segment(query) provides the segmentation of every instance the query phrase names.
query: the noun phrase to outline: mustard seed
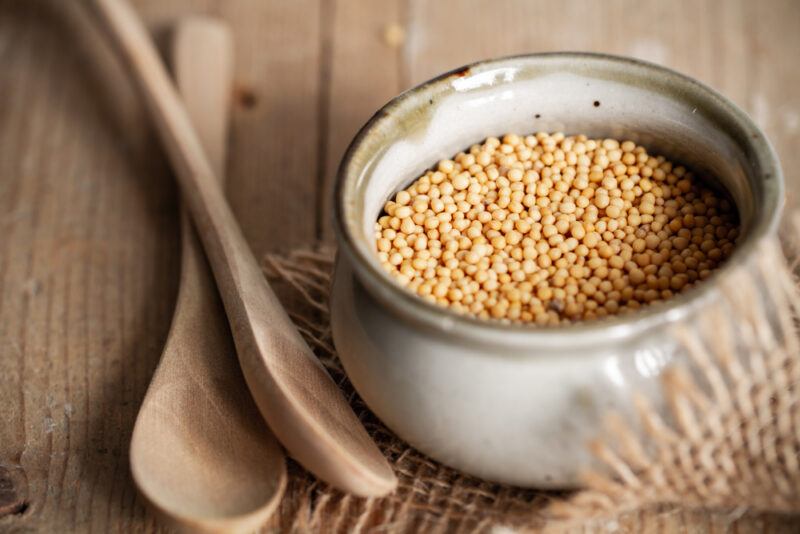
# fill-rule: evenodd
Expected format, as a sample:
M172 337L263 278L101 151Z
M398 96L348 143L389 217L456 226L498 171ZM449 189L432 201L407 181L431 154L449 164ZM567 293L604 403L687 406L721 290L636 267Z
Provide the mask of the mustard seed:
M553 325L632 312L648 304L663 301L707 278L731 253L739 236L738 217L734 205L689 170L660 156L655 157L633 142L542 133L522 137L512 133L477 144L449 159L443 160L387 202L375 225L375 250L381 263L397 282L427 300L480 318L545 325Z

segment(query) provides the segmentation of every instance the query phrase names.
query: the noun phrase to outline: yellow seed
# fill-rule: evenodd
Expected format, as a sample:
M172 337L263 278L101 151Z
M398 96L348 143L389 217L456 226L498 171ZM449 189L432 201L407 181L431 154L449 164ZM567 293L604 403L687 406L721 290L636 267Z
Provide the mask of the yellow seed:
M394 214L395 217L401 220L410 217L413 213L413 209L408 206L400 206L395 209Z
M570 225L570 233L575 239L580 240L584 238L585 234L585 228L583 224L575 222Z
M595 232L590 233L586 234L583 240L584 244L591 249L596 247L599 242L600 242L601 238L599 234Z
M375 225L375 248L378 259L396 281L424 299L474 316L544 324L560 324L632 311L648 303L666 299L708 276L732 251L738 235L736 212L730 201L720 199L683 167L674 166L663 157L653 157L630 141L600 140L561 134L539 133L523 137L512 134L489 139L447 159L389 200Z
M638 285L644 282L646 278L645 273L640 269L636 268L631 271L629 275L630 280L632 284Z
M468 172L463 172L453 178L452 183L455 189L460 191L468 188L470 181L470 176Z
M614 268L617 269L622 269L624 266L624 259L620 256L611 256L609 259L609 265Z
M606 209L606 214L610 217L614 218L618 218L621 214L621 210L618 206L614 205L609 205Z

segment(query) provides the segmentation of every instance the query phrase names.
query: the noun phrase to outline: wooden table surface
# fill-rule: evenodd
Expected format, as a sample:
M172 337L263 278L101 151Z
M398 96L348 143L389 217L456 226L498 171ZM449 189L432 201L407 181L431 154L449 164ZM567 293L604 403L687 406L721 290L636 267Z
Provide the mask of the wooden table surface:
M0 0L0 531L121 532L155 530L156 523L138 501L129 475L127 450L133 422L165 340L176 295L179 260L176 186L128 79L76 1ZM328 205L332 175L346 144L368 116L393 95L438 73L480 58L535 51L590 50L637 56L678 69L718 89L743 107L768 133L781 156L793 196L800 163L800 1L674 1L488 0L456 2L412 0L137 0L136 7L159 38L179 16L197 12L220 16L234 28L237 57L227 195L256 255L331 239ZM642 515L619 526L630 531L797 531L800 522L775 516L685 514ZM405 40L387 39L386 28L403 29Z

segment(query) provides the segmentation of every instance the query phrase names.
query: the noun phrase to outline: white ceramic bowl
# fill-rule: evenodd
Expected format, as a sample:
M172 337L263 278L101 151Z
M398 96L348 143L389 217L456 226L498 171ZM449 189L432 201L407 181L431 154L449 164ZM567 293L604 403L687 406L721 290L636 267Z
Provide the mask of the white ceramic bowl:
M602 415L612 408L630 415L631 394L635 389L659 400L658 374L681 354L669 332L675 322L691 318L720 296L714 280L736 265L746 265L757 241L774 232L782 203L783 181L778 161L762 132L731 102L700 83L662 67L625 58L579 53L558 53L507 58L479 63L442 75L393 99L364 126L349 148L339 171L336 201L336 224L340 248L333 289L332 322L335 343L349 377L370 408L403 439L439 461L489 480L536 487L572 487L579 484L579 474L591 461L585 443L600 434ZM395 283L377 262L372 227L386 199L438 161L490 136L510 132L525 133L544 130L628 139L720 178L738 205L744 232L736 251L715 276L670 301L622 318L549 328L503 324L461 316L421 300Z

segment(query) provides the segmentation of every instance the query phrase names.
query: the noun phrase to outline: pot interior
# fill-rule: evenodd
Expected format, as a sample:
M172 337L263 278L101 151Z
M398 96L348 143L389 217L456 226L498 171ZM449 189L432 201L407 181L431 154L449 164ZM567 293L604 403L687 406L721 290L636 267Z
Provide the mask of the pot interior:
M508 133L557 132L630 140L646 147L650 155L662 155L722 184L737 205L744 235L738 247L773 228L779 211L782 185L774 154L764 136L741 111L724 98L695 81L664 68L628 59L581 54L548 54L489 61L446 74L401 95L379 111L354 140L340 170L338 221L362 260L373 263L388 280L373 251L373 227L385 201L438 162L488 137Z

